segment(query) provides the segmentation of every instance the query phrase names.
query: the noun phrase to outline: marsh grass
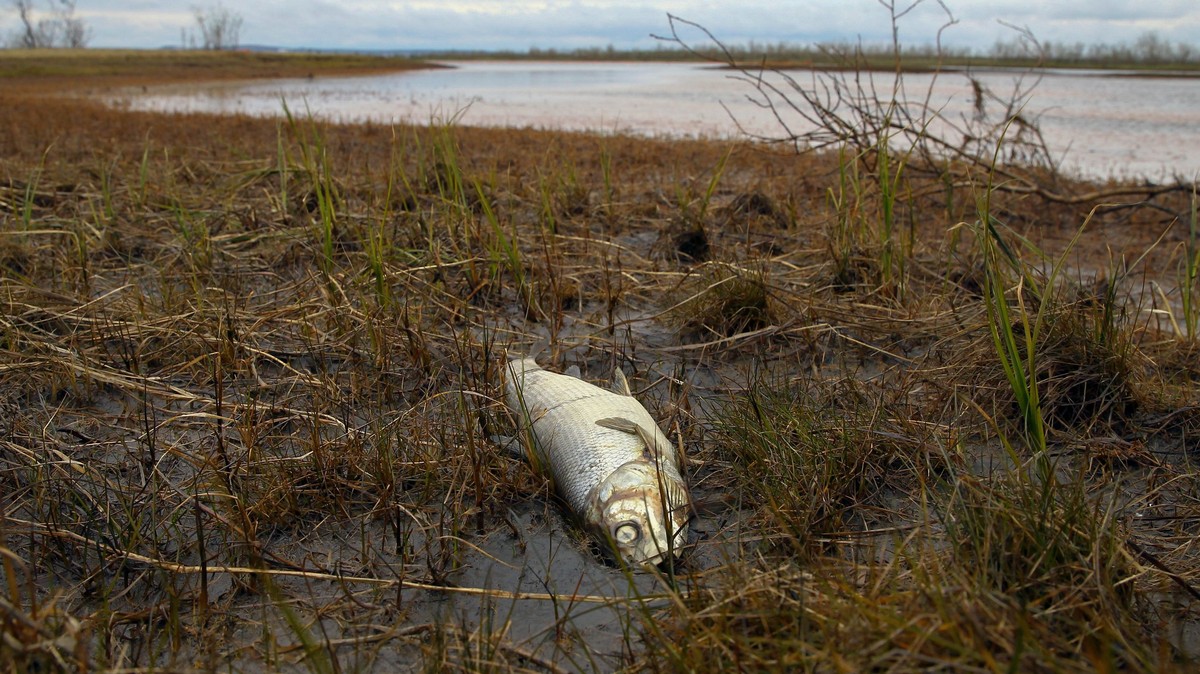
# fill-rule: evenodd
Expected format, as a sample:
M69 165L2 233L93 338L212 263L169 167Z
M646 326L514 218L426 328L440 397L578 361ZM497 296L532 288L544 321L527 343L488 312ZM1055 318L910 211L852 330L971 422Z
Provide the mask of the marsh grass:
M1200 200L1193 188L1189 217L1187 237L1181 249L1181 259L1178 265L1177 280L1181 298L1182 327L1176 322L1175 329L1195 341L1200 335L1200 282Z
M906 264L912 259L913 247L911 193L905 170L915 146L902 149L892 147L890 139L885 132L880 138L878 146L855 153L844 146L839 149L838 173L835 185L826 189L827 199L835 214L825 228L831 267L831 279L834 286L847 291L859 285L868 286L883 296L902 300L907 280Z
M307 210L314 213L313 225L319 245L321 268L327 276L333 273L334 251L340 195L331 169L330 160L321 134L307 109L304 120L296 118L283 101L282 106L290 134L297 140L296 144L299 154L299 168L306 176L309 189L304 198ZM281 169L281 192L286 199L286 169ZM280 166L284 166L285 157L281 157Z
M1096 296L1081 289L1071 293L1072 282L1063 273L1068 258L1085 233L1096 211L1090 213L1058 256L1046 262L1046 254L1022 236L1005 236L1007 228L990 214L985 196L974 230L985 272L985 301L994 358L983 358L998 365L1014 405L1018 445L1044 458L1052 430L1089 435L1104 430L1122 432L1132 423L1144 396L1134 379L1140 360L1133 335L1139 324L1129 321L1124 300L1116 294L1128 275L1110 267L1111 276ZM1035 254L1033 262L1017 256L1018 243Z
M1022 613L1060 635L1057 647L1069 652L1092 648L1096 644L1070 644L1071 639L1094 640L1110 651L1085 655L1143 659L1154 654L1143 650L1143 639L1130 585L1139 573L1133 555L1124 545L1125 534L1115 518L1115 503L1089 496L1083 481L1063 479L1042 482L1040 476L1017 472L985 482L962 481L947 505L944 518L960 567L973 570L972 579L982 591L1004 598L1009 611Z
M710 262L704 264L685 278L676 294L680 299L667 310L666 318L679 326L680 333L691 339L704 340L727 338L741 333L758 330L771 325L781 314L777 306L778 300L772 297L764 269L732 264Z
M755 509L759 536L792 549L801 559L820 550L824 535L852 525L851 513L873 502L881 506L884 491L904 484L904 472L911 479L920 442L904 433L881 400L875 399L855 381L781 384L765 380L756 382L720 413L713 428L719 443L747 481L738 486L750 495L745 504Z
M912 156L866 161L857 150L794 157L740 144L462 128L449 119L423 127L339 126L300 116L275 120L113 112L84 102L0 95L0 672L182 669L355 671L396 666L433 671L928 671L1190 671L1196 663L1199 485L1192 439L1200 427L1194 342L1140 306L1152 281L1175 299L1194 274L1163 245L1164 211L1196 221L1191 190L1158 191L1145 206L1113 209L985 188L986 181L947 183ZM621 366L682 448L696 506L692 535L678 563L656 574L629 574L588 551L579 534L551 538L559 508L545 481L491 444L482 428L503 420L499 375L507 353L549 338L548 364L577 364L588 378ZM707 260L661 253L682 220L702 223ZM1105 287L1073 281L1067 268L1109 272ZM511 571L520 590L490 583L499 570ZM1110 260L1141 260L1137 276ZM1096 191L1063 179L1055 190Z

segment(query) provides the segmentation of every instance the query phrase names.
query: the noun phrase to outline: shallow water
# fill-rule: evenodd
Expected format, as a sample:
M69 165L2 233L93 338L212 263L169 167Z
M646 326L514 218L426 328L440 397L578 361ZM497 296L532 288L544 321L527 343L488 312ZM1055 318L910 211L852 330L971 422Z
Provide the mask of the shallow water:
M702 65L674 63L612 63L471 61L450 63L454 67L371 76L165 86L108 96L110 103L135 109L279 115L285 100L292 111L340 121L443 122L453 119L466 125L532 127L690 137L737 137L743 131L770 137L781 136L780 120L749 97L756 94L752 86L725 71ZM1046 142L1065 170L1091 177L1142 177L1160 181L1178 175L1190 180L1200 173L1200 77L1130 77L1102 71L1069 72L1049 72L1039 83L1021 114L1039 120ZM911 74L904 79L911 100L921 100L929 91L931 105L955 122L971 117L971 85L965 74L953 72L939 75ZM975 78L1002 99L1011 93L1019 75L1006 72L975 72ZM793 112L782 117L794 131L802 132L813 127ZM892 85L889 74L875 74L874 88L886 95ZM797 71L791 74L805 86L812 84L812 73Z

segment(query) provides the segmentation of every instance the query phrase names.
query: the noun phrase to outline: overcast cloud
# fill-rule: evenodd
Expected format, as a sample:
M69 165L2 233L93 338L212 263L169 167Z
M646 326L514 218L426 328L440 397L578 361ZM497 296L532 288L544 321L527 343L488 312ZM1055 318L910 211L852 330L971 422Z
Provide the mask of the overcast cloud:
M729 44L863 40L869 43L885 42L890 34L887 11L875 0L667 0L646 3L627 0L412 0L265 0L237 2L226 0L225 6L243 16L241 43L295 47L358 49L504 49L602 47L654 47L650 34L668 32L667 12L704 25ZM945 0L959 22L944 34L946 44L984 48L1013 34L998 21L1029 27L1041 40L1066 43L1131 42L1150 30L1171 41L1196 44L1200 29L1200 3L1195 0L1161 0L1153 3L1107 0ZM77 12L92 29L91 46L147 48L182 45L186 31L195 31L194 6L213 6L216 0L78 0ZM934 0L928 0L901 22L901 39L907 44L932 43L946 16ZM16 30L16 15L9 0L0 0L0 35Z

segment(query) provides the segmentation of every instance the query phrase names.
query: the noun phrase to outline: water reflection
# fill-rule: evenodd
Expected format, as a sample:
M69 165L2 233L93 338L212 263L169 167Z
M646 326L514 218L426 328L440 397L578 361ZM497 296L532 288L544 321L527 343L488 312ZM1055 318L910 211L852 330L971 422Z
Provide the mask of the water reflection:
M456 117L467 125L534 127L692 137L735 137L742 131L765 136L780 136L779 120L747 97L754 89L727 72L693 64L647 63L462 62L454 68L357 77L162 87L116 97L114 102L138 109L279 115L285 101L292 110L339 121L436 122ZM1039 120L1047 143L1065 169L1093 177L1140 176L1160 180L1176 175L1190 179L1200 173L1200 78L1140 78L1091 73L1049 73L1038 86L1024 114ZM931 104L953 121L971 115L972 89L967 77L957 73L943 73L932 88ZM1000 94L1012 90L1015 75L992 71L974 75L988 88ZM922 99L933 81L930 75L906 75L909 94ZM875 75L875 86L883 93L891 88L889 75ZM795 114L785 117L794 132L809 129ZM794 77L807 84L813 75L799 71Z

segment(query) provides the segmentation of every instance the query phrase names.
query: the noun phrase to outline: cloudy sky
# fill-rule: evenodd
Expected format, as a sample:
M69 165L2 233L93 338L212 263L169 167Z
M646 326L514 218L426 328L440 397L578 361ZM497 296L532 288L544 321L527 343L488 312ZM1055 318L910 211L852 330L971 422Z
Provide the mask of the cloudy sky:
M726 43L844 41L885 42L889 37L888 13L876 0L565 0L261 0L252 2L224 1L224 6L242 16L241 43L294 47L372 49L504 49L602 47L654 47L650 34L668 32L667 12L705 25ZM959 23L943 36L946 44L986 48L1013 35L998 20L1030 28L1042 40L1071 43L1130 42L1150 30L1174 42L1198 43L1200 34L1200 3L1195 0L1158 0L1152 3L1126 0L945 0ZM91 47L143 47L180 46L187 31L195 31L194 7L214 7L218 0L77 0L77 12L92 30ZM907 44L932 42L945 15L935 0L927 0L901 22L901 39ZM10 35L17 25L11 0L0 0L0 35Z

